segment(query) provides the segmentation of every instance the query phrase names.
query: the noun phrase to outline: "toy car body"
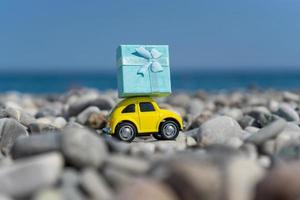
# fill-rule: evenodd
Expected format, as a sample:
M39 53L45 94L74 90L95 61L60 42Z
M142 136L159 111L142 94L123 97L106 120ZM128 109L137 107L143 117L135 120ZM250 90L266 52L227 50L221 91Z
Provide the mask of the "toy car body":
M111 113L108 120L108 127L104 131L112 135L114 135L119 139L123 141L130 142L138 135L152 134L157 139L161 139L170 140L175 139L178 135L179 131L183 129L183 123L181 117L177 114L171 111L159 108L157 104L152 98L148 97L131 97L125 99L119 103Z

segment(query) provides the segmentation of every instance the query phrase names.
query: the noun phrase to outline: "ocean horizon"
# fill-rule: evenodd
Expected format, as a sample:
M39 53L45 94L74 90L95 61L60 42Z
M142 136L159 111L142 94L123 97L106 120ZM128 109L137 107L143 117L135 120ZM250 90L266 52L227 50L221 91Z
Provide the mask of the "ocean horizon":
M179 70L173 70L171 73L171 82L173 91L194 91L198 90L217 91L223 90L227 91L234 90L244 90L250 88L288 90L300 90L300 70L264 70L231 70L191 70L187 71ZM0 92L15 91L30 93L59 93L67 91L71 89L84 87L95 88L103 91L108 90L113 90L117 89L117 78L116 71L92 71L87 72L81 71L75 71L71 72L63 71L36 71L21 72L7 71L0 73Z

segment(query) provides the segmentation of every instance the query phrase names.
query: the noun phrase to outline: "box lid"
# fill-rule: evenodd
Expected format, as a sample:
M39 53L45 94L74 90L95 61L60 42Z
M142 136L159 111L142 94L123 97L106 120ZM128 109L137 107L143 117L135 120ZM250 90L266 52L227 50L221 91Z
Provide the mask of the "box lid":
M169 56L168 45L120 45L117 50L117 65L120 66L128 65L139 66L146 65L151 63L154 61L158 63L162 66L169 66Z

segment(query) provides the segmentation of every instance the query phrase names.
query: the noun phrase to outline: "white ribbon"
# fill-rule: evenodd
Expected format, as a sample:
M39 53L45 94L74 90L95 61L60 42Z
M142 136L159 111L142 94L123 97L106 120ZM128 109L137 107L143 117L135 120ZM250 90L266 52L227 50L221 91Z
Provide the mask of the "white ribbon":
M135 48L138 55L148 60L148 63L143 66L138 70L137 74L140 74L144 76L144 75L150 66L151 71L157 73L155 72L159 72L163 71L163 69L161 65L156 59L160 58L162 55L159 51L154 48L150 51L146 50L144 47Z

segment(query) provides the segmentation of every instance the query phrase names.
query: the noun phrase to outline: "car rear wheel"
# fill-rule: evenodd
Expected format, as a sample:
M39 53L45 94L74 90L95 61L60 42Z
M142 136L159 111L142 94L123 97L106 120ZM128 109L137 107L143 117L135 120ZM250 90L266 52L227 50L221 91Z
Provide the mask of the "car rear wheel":
M177 135L178 137L179 131L179 127L176 122L170 120L166 120L168 121L165 121L161 124L160 129L160 133L162 137L162 139L168 140L172 140L176 139Z
M119 124L118 124L116 128L115 135L119 140L126 142L132 142L134 139L137 133L135 126L132 124L127 122L123 122Z

